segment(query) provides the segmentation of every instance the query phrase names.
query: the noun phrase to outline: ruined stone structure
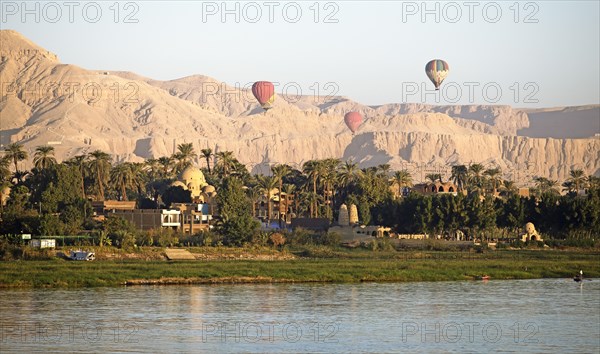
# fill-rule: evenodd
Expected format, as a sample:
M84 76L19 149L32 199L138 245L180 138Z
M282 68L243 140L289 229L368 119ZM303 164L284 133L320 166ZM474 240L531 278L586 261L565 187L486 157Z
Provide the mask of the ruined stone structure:
M338 221L338 225L343 226L349 226L350 222L349 221L349 214L347 206L344 204L343 203L340 207Z
M356 205L352 204L350 205L349 214L349 224L351 225L358 224L359 220L358 217L358 213Z

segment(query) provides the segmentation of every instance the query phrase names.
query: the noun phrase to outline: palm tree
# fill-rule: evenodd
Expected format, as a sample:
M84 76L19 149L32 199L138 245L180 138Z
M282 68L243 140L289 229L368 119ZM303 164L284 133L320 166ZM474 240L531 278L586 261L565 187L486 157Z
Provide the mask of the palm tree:
M9 157L5 156L1 158L0 159L0 181L10 180L9 179L9 178L11 174L9 167L11 160Z
M577 190L575 184L574 185L573 181L567 180L562 184L563 188L563 191L567 192L567 193L576 195L577 194Z
M213 156L212 149L208 148L204 149L201 149L201 153L204 158L206 159L207 169L209 174L211 174L210 162L210 158Z
M12 179L16 185L20 185L24 184L25 179L30 175L30 172L28 171L17 171L12 175Z
M217 161L216 165L220 170L224 177L228 176L235 166L236 159L234 157L232 151L225 151L216 153Z
M557 192L556 189L555 189L558 183L556 180L551 180L545 177L535 177L534 180L536 184L536 187L542 194L546 192Z
M10 143L5 149L6 153L5 156L13 161L15 168L15 172L19 171L18 170L18 162L21 161L26 160L28 157L28 153L22 148L25 147L21 144L15 143Z
M77 155L64 162L68 165L75 166L79 171L81 176L80 185L82 194L80 196L84 199L86 198L85 189L85 176L87 171L88 163L88 155Z
M481 164L474 164L470 165L468 170L469 174L469 178L468 178L470 186L473 187L478 190L481 190L483 186L483 178L482 174L484 170L484 166Z
M148 178L144 163L131 163L130 167L131 169L131 186L137 189L138 196L142 196L142 191L147 181L151 180L153 179Z
M453 167L452 165L451 177L450 177L452 181L456 184L459 191L465 190L464 189L468 182L468 170L466 166L464 165L454 165Z
M57 162L54 156L54 147L50 146L38 146L35 153L33 162L35 167L40 170L46 169L56 164Z
M11 186L10 179L11 174L9 167L12 159L5 157L0 158L0 212L3 211L4 200L3 199L4 194L3 193L4 189Z
M90 171L96 181L97 188L99 200L104 201L104 186L110 171L110 161L113 159L105 152L98 150L89 153L89 160Z
M322 170L320 174L321 178L320 178L323 188L323 199L325 203L326 207L326 217L330 218L333 216L332 209L335 208L334 202L336 186L338 181L337 180L337 174L338 168L341 162L339 159L333 158L329 158L322 161Z
M278 203L279 221L279 225L281 229L282 225L282 218L283 210L282 212L283 202L281 196L282 192L283 178L287 176L291 171L291 167L287 165L283 164L271 166L271 170L279 185L278 191L279 205Z
M296 189L296 185L292 184L284 184L283 186L283 190L287 195L289 199L293 194L294 198L294 206L291 211L292 213L296 213L296 212L298 208L298 197L297 199L295 195Z
M274 176L269 176L259 175L257 177L258 185L262 193L266 194L267 200L267 225L271 224L270 223L271 217L271 204L272 196L273 189L275 189L277 185L277 180Z
M585 181L589 190L596 190L600 189L600 177L595 176L593 175L589 175Z
M514 181L506 180L504 180L503 183L502 188L510 195L516 194L517 193L517 189Z
M338 178L340 184L344 189L352 183L357 181L362 173L362 171L358 168L358 164L351 161L346 161L341 167Z
M161 177L164 179L170 178L169 177L173 171L173 158L164 156L157 159L158 163L161 167Z
M148 158L150 159L146 159L144 163L145 167L149 174L149 178L152 180L156 179L159 175L160 167L158 160L159 159L152 158Z
M393 183L397 185L398 187L398 195L402 196L402 188L412 186L412 177L410 173L405 169L403 170L394 172L393 179L392 178Z
M176 168L177 172L181 172L187 167L188 167L192 164L191 159L198 157L194 150L193 143L185 143L183 144L179 144L177 148L178 148L178 152L172 156L177 160Z
M315 195L317 195L317 180L320 175L322 169L322 165L321 161L315 160L309 160L303 164L303 172L312 182L313 189L312 192ZM314 210L315 217L318 217L317 198L310 198L315 204L311 206L311 218Z
M570 172L570 178L567 180L574 184L576 193L580 193L578 192L583 188L585 188L585 178L584 171L580 169L575 170L571 169Z
M493 192L494 196L496 194L498 185L500 181L501 169L498 167L494 168L485 170L484 175L488 176L489 180L492 185Z
M131 167L131 163L122 163L110 169L110 181L116 188L120 192L121 196L121 200L128 201L126 190L127 192L127 188L132 186L132 178L133 172Z
M388 177L391 169L391 166L388 164L381 164L377 166L376 167L376 168L380 173L386 177Z
M259 200L260 196L260 187L258 186L254 186L254 187L246 189L246 193L252 204L252 216L256 218L256 206Z
M319 195L313 192L305 192L305 199L307 204L308 202L310 212L310 216L311 218L315 217L314 218L318 217L318 212L316 208L320 200L321 199Z
M556 188L558 187L558 181L556 180L548 180L547 185L547 191L548 191L552 193L558 194L558 192Z
M435 183L438 179L441 183L442 181L442 175L439 173L430 173L425 176L425 178L430 180L432 182L430 183Z

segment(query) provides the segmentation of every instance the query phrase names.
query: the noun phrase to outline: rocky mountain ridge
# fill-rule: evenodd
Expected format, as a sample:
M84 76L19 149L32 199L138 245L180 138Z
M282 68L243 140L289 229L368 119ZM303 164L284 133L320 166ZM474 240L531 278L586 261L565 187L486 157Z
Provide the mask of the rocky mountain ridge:
M327 97L304 96L292 99L279 94L272 109L264 113L247 89L239 89L205 76L197 75L169 81L152 80L133 73L90 70L59 62L57 56L34 44L16 32L4 30L0 32L0 72L2 87L0 102L0 145L20 141L32 153L36 146L53 144L58 161L99 149L114 155L116 161L135 161L172 154L179 143L193 143L196 151L208 147L216 151L229 150L254 173L267 173L273 163L287 163L299 168L307 160L334 157L354 160L364 167L387 163L394 169L408 168L418 180L431 171L448 172L452 164L483 163L486 167L497 166L502 168L506 177L526 181L534 175L563 180L571 168L580 168L589 174L600 174L600 141L593 121L600 111L600 106L539 110L530 113L507 106L436 106L420 104L388 104L380 106L367 106L341 96ZM569 115L574 112L579 115L580 135L590 130L589 136L573 139L522 136L531 126L528 114L552 114L553 122L564 122L568 133ZM364 122L354 135L343 123L343 115L352 109L363 113ZM535 132L539 135L543 126L538 124ZM195 162L203 167L203 158Z

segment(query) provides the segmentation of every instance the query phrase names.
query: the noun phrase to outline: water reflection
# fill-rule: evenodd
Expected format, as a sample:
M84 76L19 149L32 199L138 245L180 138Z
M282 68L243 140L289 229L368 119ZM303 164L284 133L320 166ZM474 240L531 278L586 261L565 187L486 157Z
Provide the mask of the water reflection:
M600 280L577 284L568 279L517 281L405 283L224 285L137 287L63 290L0 290L0 337L1 352L63 351L200 352L422 352L440 351L451 352L517 351L523 352L597 352L600 348Z

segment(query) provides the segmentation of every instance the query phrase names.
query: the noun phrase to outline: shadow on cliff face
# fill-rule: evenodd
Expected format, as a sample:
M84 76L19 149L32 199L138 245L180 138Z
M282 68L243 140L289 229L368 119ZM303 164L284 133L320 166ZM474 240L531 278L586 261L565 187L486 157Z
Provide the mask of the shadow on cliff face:
M134 154L144 159L148 157L151 146L151 138L143 138L145 139L140 139L136 141L136 146L134 150Z
M377 166L377 165L389 163L393 158L387 154L387 152L376 147L374 143L375 139L375 134L372 132L367 132L365 133L359 133L353 137L351 142L344 151L342 159L344 161L352 160L355 162L359 163L361 168Z

